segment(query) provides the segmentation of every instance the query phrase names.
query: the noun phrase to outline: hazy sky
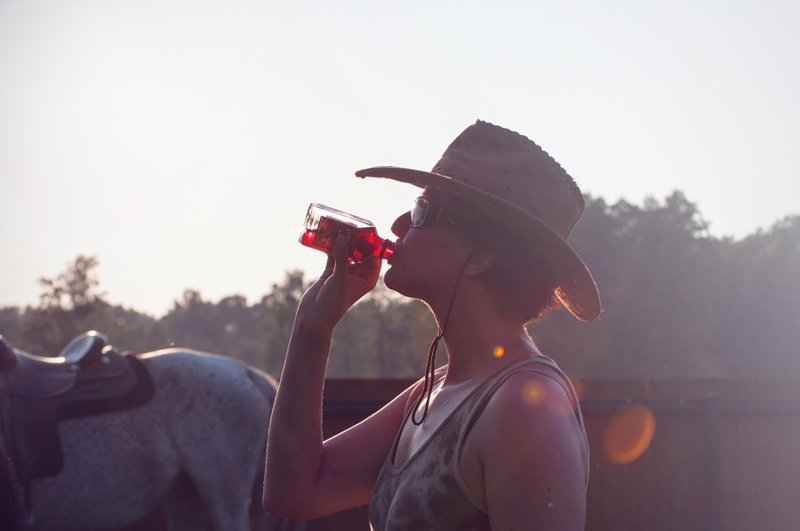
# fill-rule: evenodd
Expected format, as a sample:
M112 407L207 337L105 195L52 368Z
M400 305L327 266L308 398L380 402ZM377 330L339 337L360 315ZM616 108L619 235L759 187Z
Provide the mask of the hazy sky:
M648 195L661 199L677 188L699 206L714 235L740 238L800 210L800 31L800 3L793 1L498 1L308 2L296 1L0 0L0 243L2 250L0 306L37 303L40 277L58 275L79 253L99 257L99 278L109 301L161 316L188 287L211 299L239 293L254 303L293 268L317 275L325 256L296 243L308 203L321 202L373 219L384 236L395 216L408 208L417 191L399 183L357 180L353 171L381 163L430 169L452 139L478 118L521 132L536 141L568 170L585 192L613 201L623 198L639 204Z

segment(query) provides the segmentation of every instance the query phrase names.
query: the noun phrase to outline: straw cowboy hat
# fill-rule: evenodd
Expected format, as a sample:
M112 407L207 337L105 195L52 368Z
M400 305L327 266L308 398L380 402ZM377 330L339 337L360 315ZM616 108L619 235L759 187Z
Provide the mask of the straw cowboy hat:
M465 199L529 242L529 246L551 263L558 279L558 286L555 293L562 304L579 320L588 321L595 319L601 311L599 292L588 268L565 239L583 212L584 199L576 183L556 161L531 140L510 130L479 120L461 133L450 145L431 172L390 166L373 167L357 171L355 176L388 178L422 187L431 186Z

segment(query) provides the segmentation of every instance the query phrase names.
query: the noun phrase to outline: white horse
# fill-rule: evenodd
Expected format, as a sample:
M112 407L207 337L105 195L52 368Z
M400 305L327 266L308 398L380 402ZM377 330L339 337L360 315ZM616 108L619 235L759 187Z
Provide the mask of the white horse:
M265 373L231 358L190 350L165 349L136 356L152 377L152 398L143 404L121 410L59 420L57 430L63 455L63 467L56 475L34 478L29 482L27 496L34 530L84 531L118 529L129 525L161 507L169 529L241 531L293 526L275 521L261 510L260 503L267 426L276 388L275 381ZM22 363L0 361L0 372L5 367L8 382ZM69 347L58 361L60 365L72 363L78 367L82 353L70 360ZM92 348L84 339L77 350ZM20 359L20 352L8 349Z

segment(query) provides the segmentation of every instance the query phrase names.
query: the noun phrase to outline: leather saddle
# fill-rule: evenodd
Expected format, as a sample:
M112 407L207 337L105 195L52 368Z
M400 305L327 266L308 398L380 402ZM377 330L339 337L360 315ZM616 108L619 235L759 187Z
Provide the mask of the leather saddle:
M90 331L75 338L64 348L58 357L37 356L14 348L15 363L7 381L9 395L32 400L41 400L54 398L65 395L75 388L88 385L99 389L103 381L122 379L131 371L131 366L109 343L107 337L95 331Z
M0 351L0 369L5 375L5 393L10 403L10 429L14 455L25 483L36 478L58 474L62 468L64 458L57 427L59 421L67 418L102 414L141 405L150 400L154 390L152 380L146 368L135 355L120 353L110 344L106 336L95 331L91 331L74 338L57 357L36 356L11 347L0 337L0 349L6 350L5 356Z

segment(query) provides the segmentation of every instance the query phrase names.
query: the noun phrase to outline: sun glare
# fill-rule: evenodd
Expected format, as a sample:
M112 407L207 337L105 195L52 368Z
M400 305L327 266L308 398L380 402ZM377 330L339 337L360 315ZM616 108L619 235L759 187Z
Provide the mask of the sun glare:
M644 406L636 405L624 409L616 413L607 424L604 435L604 444L606 456L614 463L622 465L632 463L642 456L650 446L654 436L656 424L655 417L651 410Z
M527 405L534 406L540 405L545 399L545 390L537 381L530 381L523 386L522 395L523 400Z

